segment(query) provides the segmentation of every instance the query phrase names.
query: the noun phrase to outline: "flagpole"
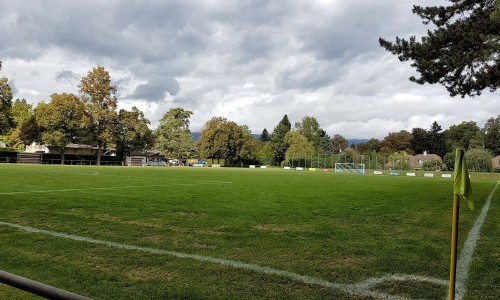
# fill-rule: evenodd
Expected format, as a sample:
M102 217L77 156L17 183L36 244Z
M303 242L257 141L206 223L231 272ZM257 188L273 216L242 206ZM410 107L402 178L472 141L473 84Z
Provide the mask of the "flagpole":
M455 300L455 293L456 271L456 265L457 261L456 257L457 251L458 229L460 195L455 194L453 198L453 207L452 226L451 249L450 269L449 290L448 300Z

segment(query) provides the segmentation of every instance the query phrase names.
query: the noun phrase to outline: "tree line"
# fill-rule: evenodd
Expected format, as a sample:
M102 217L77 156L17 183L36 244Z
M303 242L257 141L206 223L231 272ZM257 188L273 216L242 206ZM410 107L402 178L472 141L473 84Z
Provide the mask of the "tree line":
M99 164L103 150L107 147L116 147L118 156L123 157L136 151L157 150L163 155L182 160L190 158L204 158L219 162L223 160L226 165L261 164L278 166L288 163L299 155L304 156L325 156L343 153L351 155L368 155L375 154L389 157L395 153L418 154L426 152L439 155L446 161L453 157L453 148L460 147L488 157L500 154L500 116L491 117L481 129L475 121L467 121L451 126L445 131L435 120L428 129L418 128L389 133L383 140L373 138L357 145L349 144L348 140L339 133L331 137L321 128L317 119L307 115L293 125L285 114L271 132L264 128L259 138L255 138L248 127L222 117L214 117L205 123L199 141L193 141L189 120L194 112L178 107L166 111L155 130L149 129L150 122L138 108L134 106L131 110L117 109L116 86L112 85L110 75L104 68L99 66L91 70L80 81L78 95L68 93L52 94L49 101L40 103L35 107L22 99L12 100L12 92L5 77L0 78L0 136L12 147L22 147L36 141L50 146L60 153L64 164L64 154L68 145L73 143L90 145L97 148L97 163Z

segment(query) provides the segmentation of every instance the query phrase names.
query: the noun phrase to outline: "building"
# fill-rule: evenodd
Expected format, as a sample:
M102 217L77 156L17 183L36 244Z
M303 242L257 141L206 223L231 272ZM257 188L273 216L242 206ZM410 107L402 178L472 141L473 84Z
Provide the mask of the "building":
M500 170L500 155L498 155L496 156L492 159L493 170Z
M66 150L64 154L66 155L70 154L75 155L92 155L96 156L97 154L98 148L87 145L75 144L68 144ZM51 147L44 144L34 142L30 145L27 145L25 151L27 153L35 153L56 154L60 154L59 152ZM111 156L116 156L116 149L114 148L107 147L102 151L102 155Z

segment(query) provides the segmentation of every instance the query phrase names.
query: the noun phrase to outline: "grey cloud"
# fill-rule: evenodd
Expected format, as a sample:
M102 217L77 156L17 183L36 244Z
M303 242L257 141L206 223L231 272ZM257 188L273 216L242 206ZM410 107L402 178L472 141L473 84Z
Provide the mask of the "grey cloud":
M147 83L141 84L136 88L134 92L129 98L138 99L143 99L149 101L156 102L164 100L167 94L174 96L180 91L180 87L178 81L171 77L154 76L149 79Z
M68 82L73 85L79 81L80 80L80 76L69 70L62 70L56 74L55 80L59 82Z
M443 88L415 85L407 81L413 70L389 56L378 44L377 39L423 34L426 29L417 17L411 18L411 2L387 0L365 1L249 0L234 1L156 0L71 1L53 0L39 1L21 0L13 1L1 0L0 23L3 32L0 59L20 64L22 69L10 71L6 66L2 72L11 72L8 78L16 78L20 90L28 95L40 95L29 91L42 91L48 95L55 90L66 91L69 87L64 81L77 79L76 74L68 70L78 70L83 74L90 66L101 65L123 76L115 82L125 101L146 103L149 113L159 117L172 105L181 103L184 107L196 112L191 124L203 124L211 117L223 111L259 132L264 127L271 131L285 113L296 122L306 114L317 117L323 128L342 129L352 137L375 135L374 128L378 126L396 127L413 115L433 116L438 112L447 112L447 116L458 116L457 105L447 98ZM487 108L478 106L466 111L469 115L475 111L483 113L476 118L482 118L496 108L493 104ZM495 102L493 96L483 95L480 103ZM34 69L42 75L38 77L28 76ZM135 88L137 80L148 80ZM466 121L472 117L461 115Z
M11 79L12 80L8 80L8 84L10 87L13 95L17 95L19 93L19 89L16 87L15 80Z

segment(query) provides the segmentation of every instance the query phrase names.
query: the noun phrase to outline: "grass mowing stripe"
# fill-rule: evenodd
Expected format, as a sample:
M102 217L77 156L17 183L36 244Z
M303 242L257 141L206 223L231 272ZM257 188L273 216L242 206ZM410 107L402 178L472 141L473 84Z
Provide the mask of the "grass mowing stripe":
M207 256L185 253L154 248L131 245L102 240L47 230L6 222L0 221L0 225L7 226L33 233L40 233L67 239L103 245L114 248L139 251L153 254L166 255L181 258L191 259L199 261L212 263L235 268L253 271L269 275L273 275L283 277L303 283L321 286L342 291L355 296L361 296L379 299L402 300L408 299L403 297L391 295L371 290L378 284L388 281L415 281L426 282L445 286L447 281L428 277L412 275L388 275L378 278L372 278L357 284L344 284L331 282L310 276L297 274L293 272L285 271L266 266L262 266L233 260L223 259Z
M455 294L456 299L463 299L466 291L466 287L465 285L467 280L469 267L472 260L472 256L476 245L476 243L480 236L480 230L485 220L490 206L491 200L494 194L500 183L500 180L490 193L485 203L481 212L469 233L467 239L461 252L457 264L457 290Z

